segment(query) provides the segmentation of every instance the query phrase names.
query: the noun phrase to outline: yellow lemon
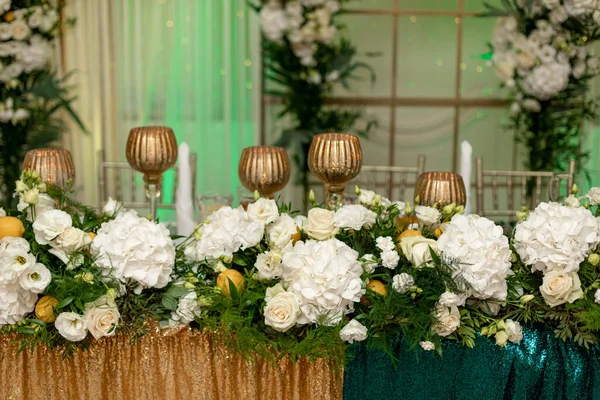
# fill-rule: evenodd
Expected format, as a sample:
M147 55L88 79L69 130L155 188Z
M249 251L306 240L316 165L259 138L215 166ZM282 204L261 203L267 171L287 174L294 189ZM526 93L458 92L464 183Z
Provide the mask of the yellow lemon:
M443 234L444 230L442 227L439 227L435 229L434 234L436 238L438 238Z
M236 270L232 269L227 269L219 274L217 278L217 287L221 289L221 290L226 297L231 295L230 291L229 282L230 281L234 284L238 292L238 293L243 291L245 284L244 278L241 273Z
M21 221L17 218L9 216L0 217L0 239L7 237L22 237L25 231L24 227Z
M59 304L59 302L56 298L47 295L41 298L37 303L35 307L35 312L36 318L46 323L53 323L56 319L53 308Z
M15 20L14 12L12 11L10 11L4 15L4 18L6 22L13 22L11 21Z
M367 288L368 288L377 293L384 296L387 296L387 290L385 286L381 281L377 280L372 280L367 284ZM361 299L361 303L368 306L370 303L368 299L364 296Z
M398 236L397 240L400 241L401 241L402 238L407 237L411 237L422 236L421 231L417 230L413 230L409 229L404 231Z

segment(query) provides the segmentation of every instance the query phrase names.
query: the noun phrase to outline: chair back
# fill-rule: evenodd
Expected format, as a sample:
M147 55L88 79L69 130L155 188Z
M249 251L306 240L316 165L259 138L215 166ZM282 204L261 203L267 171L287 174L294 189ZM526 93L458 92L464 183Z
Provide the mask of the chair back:
M144 209L149 207L149 202L146 196L142 173L133 170L127 162L105 161L105 152L101 149L98 153L99 166L98 169L99 204L101 208L110 197L122 202L125 208L140 209ZM173 174L173 197L172 202L166 203L162 191L157 203L157 208L162 209L175 209L178 181L178 168L178 164L164 174ZM192 200L195 205L196 179L196 153L190 153L190 159L192 194Z
M574 182L575 172L575 160L570 160L568 172L564 173L556 173L548 171L514 171L484 170L483 161L479 156L476 161L476 213L481 216L492 217L504 217L511 221L516 219L516 212L525 206L533 210L541 201L556 201L569 194ZM487 204L491 199L491 207Z

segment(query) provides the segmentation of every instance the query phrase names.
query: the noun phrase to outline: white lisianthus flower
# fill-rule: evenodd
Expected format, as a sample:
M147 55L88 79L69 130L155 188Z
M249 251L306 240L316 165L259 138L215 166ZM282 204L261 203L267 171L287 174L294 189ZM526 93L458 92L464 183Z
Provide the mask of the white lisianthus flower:
M406 215L405 214L406 203L402 201L396 201L392 203L400 212L399 215L400 216Z
M39 194L38 203L34 205L35 215L38 216L49 210L54 209L55 201L48 195L44 193ZM22 212L27 209L27 213L26 218L28 221L33 222L33 213L30 207L30 204L24 202L21 197L17 206L18 211Z
M456 306L460 306L464 304L464 299L460 298L462 297L452 292L444 292L440 297L439 301L437 302L442 306L449 307Z
M338 228L347 229L360 230L363 228L371 228L375 223L377 214L363 206L358 204L354 205L346 205L337 210L334 217L334 223Z
M444 337L449 335L453 333L460 325L460 312L456 306L449 307L437 305L435 309L434 318L435 316L435 322L433 326L433 331L438 335Z
M120 314L113 298L105 295L99 298L94 302L86 304L84 318L88 330L92 335L96 339L107 336L114 336L120 319Z
M589 199L591 205L600 205L600 187L594 187L589 190L589 191L585 197Z
M416 216L420 221L429 226L438 223L441 215L440 211L432 207L417 205L415 209Z
M383 252L387 252L395 250L395 246L393 241L391 237L387 236L385 237L378 237L376 240L376 244L377 248L381 250Z
M597 246L600 241L600 225L598 221L589 210L582 207L574 208L551 202L543 203L539 204L526 220L517 224L513 241L515 249L524 264L532 266L533 271L538 270L545 272L552 270L563 272L578 271L580 263L587 258L590 251Z
M31 35L31 31L27 24L24 20L21 20L17 19L11 23L12 31L12 35L15 40L21 41L26 39Z
M545 301L551 308L568 302L571 303L583 297L583 292L581 288L581 283L577 272L571 272L549 271L544 276L540 291Z
M600 304L600 289L597 289L595 293L595 303Z
M152 287L159 288L165 287L169 283L175 260L175 247L170 237L170 233L164 225L155 223L137 215L134 209L126 212L120 212L114 220L103 223L91 245L91 253L96 259L95 263L105 274L113 277L124 283L128 282L137 283L135 292L139 294L143 289Z
M409 292L410 288L415 284L415 280L410 274L406 273L401 273L393 277L392 288L396 291L401 294L405 294Z
M403 237L400 242L400 248L409 261L416 267L420 267L427 263L433 261L431 254L432 249L435 253L439 252L436 240L426 238L422 236Z
M361 261L364 272L369 273L369 274L373 272L378 265L379 265L375 258L372 254L366 254L359 260Z
M260 222L266 225L271 223L279 217L279 213L277 205L275 201L276 200L263 198L262 197L253 203L248 205L247 214L250 220L254 222Z
M6 41L12 38L12 28L10 24L6 23L0 23L0 40L5 41Z
M33 205L37 204L39 200L39 191L37 188L33 188L24 192L21 197L21 198L24 202L28 204Z
M58 316L54 324L59 333L66 339L73 342L81 341L86 337L88 332L85 319L81 315L71 312L61 312Z
M360 189L360 192L358 198L359 203L365 206L369 207L373 205L373 202L376 196L376 193L372 191L363 189Z
M454 216L437 242L444 258L453 261L457 261L459 269L455 273L455 277L459 277L467 283L472 291L473 297L480 299L488 299L505 300L507 295L507 287L506 278L511 272L511 265L510 261L511 253L508 238L504 236L502 228L489 219L475 215L458 215Z
M277 249L273 249L266 253L262 253L258 255L256 260L255 267L258 272L258 277L261 279L274 279L279 278L282 274L283 270L281 261L282 263L283 256L281 251Z
M107 202L104 206L103 209L103 213L108 216L112 217L116 215L118 212L122 211L126 211L123 207L123 203L115 200L111 197L110 196Z
M177 328L185 326L196 319L196 318L201 316L202 310L198 302L197 295L196 293L192 291L184 295L179 299L177 309L170 314L169 325L172 328Z
M71 227L67 227L66 229L51 242L50 241L50 246L61 249L66 252L69 253L79 250L89 245L92 241L89 235L85 232L77 228Z
M523 338L523 335L522 328L519 322L514 321L508 318L505 322L506 326L506 330L505 330L508 335L508 340L512 342L512 343L516 343L520 342Z
M280 332L285 332L295 326L301 313L299 301L295 294L285 291L280 283L271 288L267 288L265 298L266 304L264 309L265 325L270 326L274 329Z
M20 275L19 280L21 286L24 290L28 290L34 293L42 293L51 281L52 277L50 272L42 263L37 263L26 270Z
M426 351L431 351L435 350L435 344L429 341L422 341L418 344Z
M358 253L344 243L336 239L331 239L324 241L317 241L297 242L291 250L284 253L282 282L288 287L288 292L294 293L300 302L301 314L298 319L298 324L316 323L320 325L335 325L340 321L343 315L353 311L354 302L358 302L365 293L364 283L360 277L363 271L361 264L358 260Z
M285 247L292 241L292 236L298 232L298 227L294 219L287 214L282 214L271 224L267 225L267 232L269 240L269 244L271 248L283 249Z
M340 338L345 342L352 344L352 343L362 341L366 339L368 334L368 330L365 326L355 319L353 319L346 325L342 329L339 334Z
M35 256L29 253L30 249L29 244L26 240L22 238L5 237L0 240L0 285L15 283L21 275L23 273L30 268L33 267L36 261Z
M395 250L390 250L392 251L388 251L382 252L381 256L382 260L382 264L385 268L392 269L396 268L399 262L399 255L397 251Z
M335 212L320 208L313 208L308 212L308 216L302 227L303 231L311 238L317 240L324 240L332 238L339 232L339 228L334 223Z
M33 224L33 229L35 234L35 238L38 243L43 245L48 244L58 236L63 233L65 229L72 226L72 219L70 215L61 210L49 210L35 217L37 217Z

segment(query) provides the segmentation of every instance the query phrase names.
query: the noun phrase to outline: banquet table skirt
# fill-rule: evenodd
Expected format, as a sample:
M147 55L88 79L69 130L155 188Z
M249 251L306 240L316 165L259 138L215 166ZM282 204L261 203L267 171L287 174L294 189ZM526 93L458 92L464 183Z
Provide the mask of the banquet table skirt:
M474 349L468 349L455 342L445 341L443 348L443 358L434 352L427 352L421 349L411 350L403 341L396 341L393 351L398 363L393 364L389 356L361 345L352 347L353 359L346 367L344 382L344 400L384 400L397 399L414 400L481 399L491 400L514 399L550 399L589 400L600 399L600 350L597 345L588 350L571 342L565 342L555 338L552 331L545 329L533 329L524 327L524 340L518 344L509 344L504 348L500 348L489 338L478 338Z
M293 363L288 359L283 359L276 365L263 360L247 361L214 345L206 335L185 329L172 336L154 334L146 336L139 343L129 344L127 337L103 338L89 351L77 352L69 359L63 360L58 352L39 347L32 353L27 351L17 354L18 346L10 343L11 339L5 336L0 338L0 399L22 399L26 400L49 399L117 399L121 400L170 399L288 399L301 400L320 399L342 399L342 372L323 360L312 362L301 360Z

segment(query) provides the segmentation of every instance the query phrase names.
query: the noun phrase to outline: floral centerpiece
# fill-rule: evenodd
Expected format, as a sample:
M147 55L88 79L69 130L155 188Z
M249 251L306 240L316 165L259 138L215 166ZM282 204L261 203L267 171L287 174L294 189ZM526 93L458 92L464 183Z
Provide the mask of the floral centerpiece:
M375 124L374 120L367 118L361 128L357 124L365 116L361 110L343 110L326 107L325 99L331 96L334 84L340 84L349 89L351 79L356 79L357 70L366 69L374 80L372 69L366 64L356 60L357 50L350 42L341 35L344 27L338 20L345 0L262 0L250 2L260 17L260 25L263 36L262 45L265 77L273 86L265 89L263 93L281 99L285 108L279 113L279 117L291 117L294 127L283 131L276 145L294 149L294 159L298 169L298 183L303 183L308 194L307 184L308 172L307 156L312 138L317 134L325 132L346 132L366 135Z
M491 45L496 73L503 85L509 89L512 103L510 129L514 130L516 140L527 146L528 154L526 168L532 170L565 171L570 159L585 160L580 144L584 121L594 119L597 114L597 102L588 95L591 80L598 75L599 68L598 59L593 50L594 43L599 39L600 7L595 1L583 0L512 0L503 2L505 9L496 8L488 5L489 11L486 15L499 16L493 34Z
M64 0L53 1L45 0L0 0L0 130L2 137L0 144L0 204L8 208L14 208L14 183L19 179L21 164L25 154L30 149L46 147L57 140L66 129L64 122L58 115L59 111L64 110L85 131L84 127L71 106L72 99L65 84L68 75L60 78L51 65L54 50L53 43L64 27L65 23L61 23L59 16L65 4Z

